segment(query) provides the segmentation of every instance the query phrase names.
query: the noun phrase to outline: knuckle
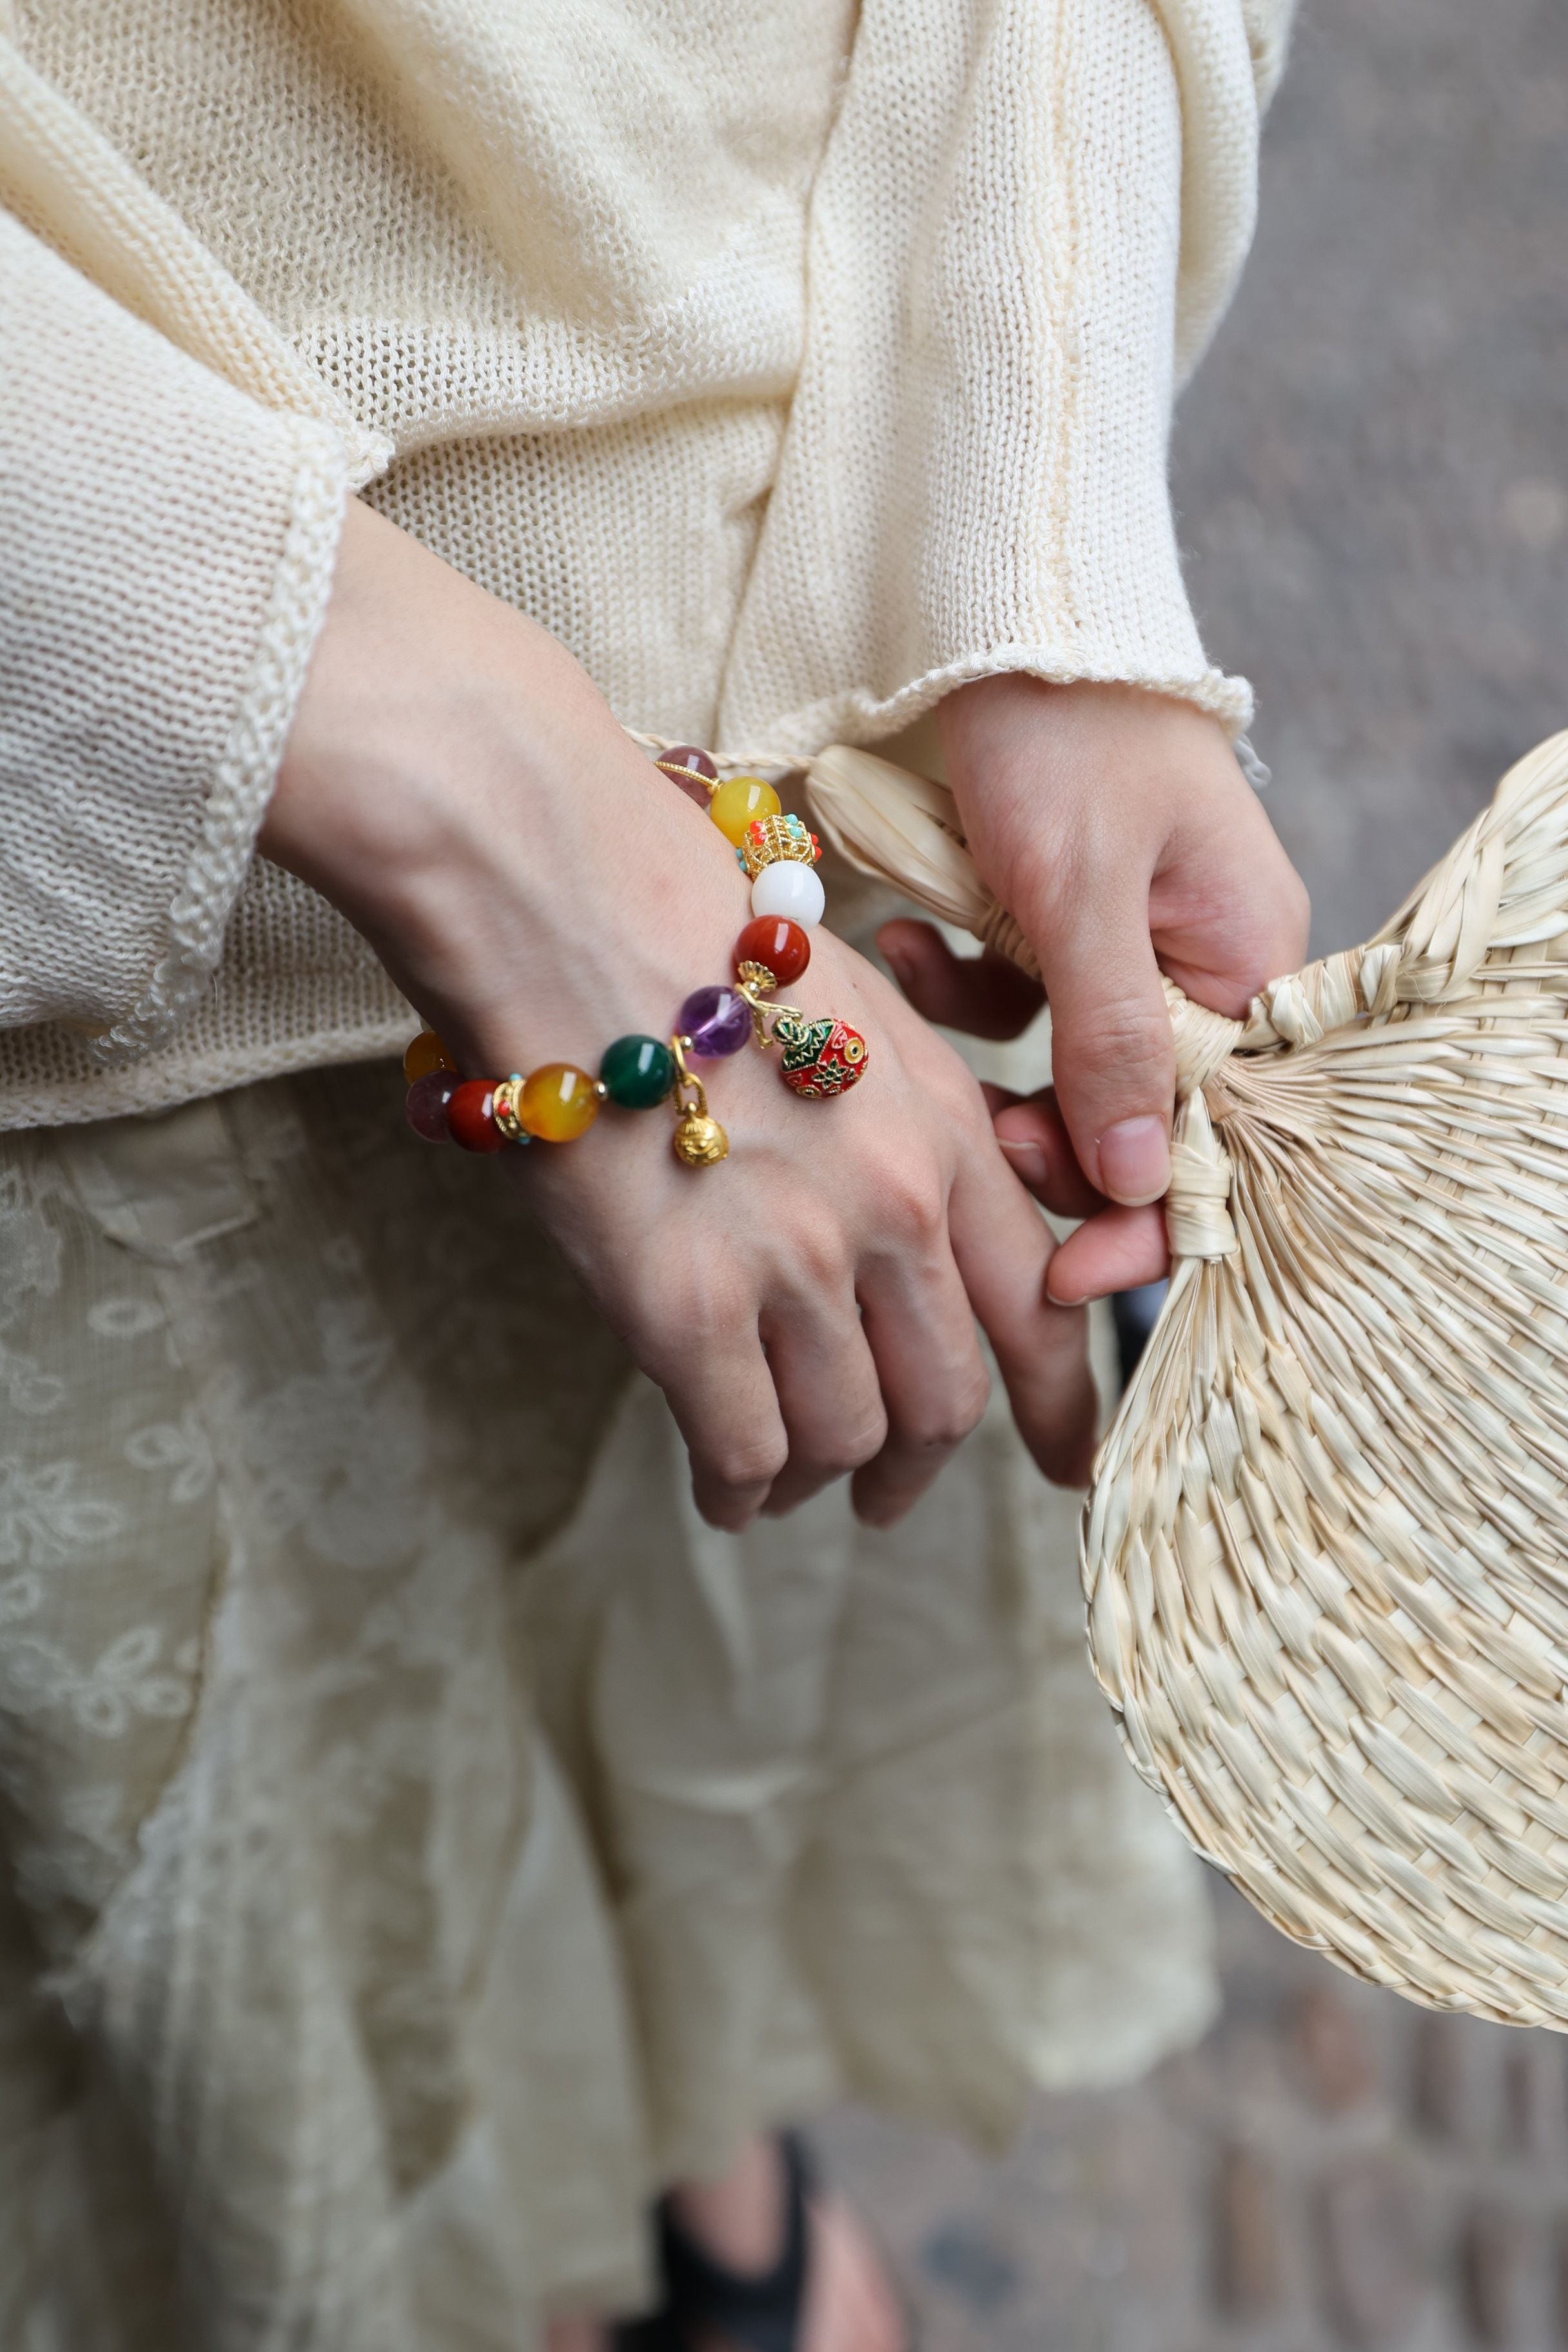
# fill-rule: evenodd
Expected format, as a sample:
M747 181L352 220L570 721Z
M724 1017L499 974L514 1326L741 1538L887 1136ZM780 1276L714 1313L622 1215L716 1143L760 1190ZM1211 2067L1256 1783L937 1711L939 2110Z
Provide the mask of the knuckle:
M755 1299L740 1269L718 1256L707 1265L653 1262L627 1279L625 1308L611 1324L641 1369L664 1388L684 1388L690 1365L706 1358L732 1357L744 1348L755 1333Z
M921 1453L944 1453L952 1451L971 1434L984 1414L991 1385L983 1366L976 1366L971 1371L957 1376L937 1395L914 1409L902 1422L899 1434L906 1446Z
M879 1454L888 1436L888 1421L879 1405L854 1426L840 1426L816 1435L801 1445L795 1458L805 1470L831 1480L851 1474Z
M990 1377L983 1364L976 1363L955 1391L951 1423L956 1442L966 1438L981 1422L986 1411L991 1391Z
M837 1223L807 1221L797 1227L790 1239L789 1262L796 1286L817 1296L831 1297L844 1290L848 1285L851 1260L846 1236Z
M740 1270L724 1255L717 1255L705 1261L695 1257L675 1265L655 1265L639 1286L639 1327L659 1352L689 1355L698 1349L710 1349L725 1342L752 1319L751 1300Z
M681 1284L676 1318L687 1347L715 1345L752 1319L752 1303L738 1269L721 1261L710 1269L689 1269Z
M1115 1000L1085 1009L1087 1019L1080 1019L1079 1027L1092 1033L1096 1060L1105 1068L1165 1066L1174 1060L1170 1023L1163 1003L1152 1003L1142 998Z
M728 1439L704 1456L703 1468L706 1477L716 1488L737 1493L771 1486L785 1467L789 1451L782 1433L752 1438Z
M879 1173L873 1196L879 1225L903 1245L931 1245L940 1238L946 1223L945 1197L936 1169L922 1154L892 1154Z

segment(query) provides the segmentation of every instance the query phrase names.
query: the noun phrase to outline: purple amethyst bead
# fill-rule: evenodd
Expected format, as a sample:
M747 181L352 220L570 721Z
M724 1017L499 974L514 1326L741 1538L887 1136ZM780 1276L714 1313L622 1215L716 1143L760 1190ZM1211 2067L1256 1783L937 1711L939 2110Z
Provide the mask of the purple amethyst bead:
M438 1143L449 1140L447 1107L454 1091L463 1082L458 1073L445 1070L428 1073L411 1083L405 1097L405 1118L416 1133L427 1141Z
M721 983L697 989L683 1002L677 1017L676 1031L690 1039L689 1052L699 1058L715 1058L737 1053L746 1045L752 1032L752 1008L733 989Z

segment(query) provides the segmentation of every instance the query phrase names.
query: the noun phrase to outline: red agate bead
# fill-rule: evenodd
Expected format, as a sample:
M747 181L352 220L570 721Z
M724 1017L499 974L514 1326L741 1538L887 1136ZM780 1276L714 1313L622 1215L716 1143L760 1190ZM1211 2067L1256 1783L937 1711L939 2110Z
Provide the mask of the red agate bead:
M806 970L810 961L811 948L808 931L800 924L788 917L759 916L747 922L736 940L734 953L737 970L743 961L758 963L772 972L778 986L788 986Z
M449 1138L468 1152L489 1153L503 1149L506 1139L494 1119L494 1080L470 1080L458 1087L446 1105Z

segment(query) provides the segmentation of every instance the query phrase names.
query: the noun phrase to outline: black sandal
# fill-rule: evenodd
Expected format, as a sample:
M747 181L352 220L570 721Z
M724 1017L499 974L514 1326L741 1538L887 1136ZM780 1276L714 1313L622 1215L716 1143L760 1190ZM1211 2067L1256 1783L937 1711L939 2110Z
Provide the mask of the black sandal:
M815 2181L807 2154L797 2137L784 2132L778 2138L784 2171L785 2202L784 2242L778 2262L768 2273L750 2276L729 2271L696 2242L677 2220L668 2198L656 2207L658 2260L663 2295L658 2311L616 2329L616 2352L689 2352L700 2330L721 2335L740 2352L797 2352L808 2272L808 2201Z

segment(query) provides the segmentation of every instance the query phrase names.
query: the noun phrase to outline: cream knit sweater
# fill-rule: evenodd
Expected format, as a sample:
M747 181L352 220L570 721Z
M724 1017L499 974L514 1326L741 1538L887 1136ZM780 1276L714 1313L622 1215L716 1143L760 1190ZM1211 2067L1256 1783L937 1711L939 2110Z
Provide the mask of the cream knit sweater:
M1258 114L1279 65L1289 0L0 0L0 1126L94 1118L399 1045L410 1016L373 957L338 916L253 847L328 591L344 494L358 488L444 556L555 631L587 665L628 725L738 750L876 740L967 678L998 669L1145 683L1246 724L1247 689L1208 667L1184 592L1164 479L1171 400L1226 301L1252 230Z

